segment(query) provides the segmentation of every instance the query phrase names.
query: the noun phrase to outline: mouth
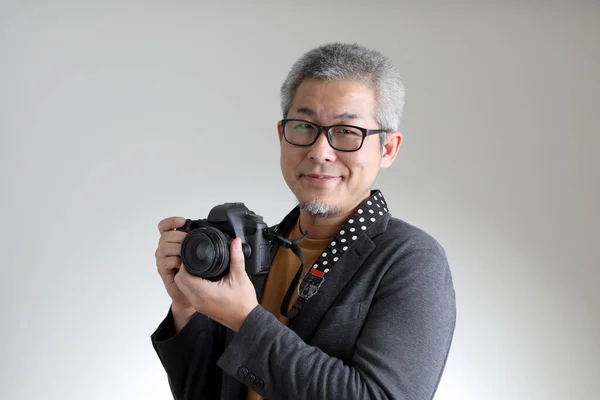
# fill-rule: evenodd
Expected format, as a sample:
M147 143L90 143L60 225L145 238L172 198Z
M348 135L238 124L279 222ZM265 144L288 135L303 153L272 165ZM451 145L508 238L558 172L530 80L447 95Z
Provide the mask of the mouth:
M316 179L328 179L337 178L335 177L330 175L320 174L308 174L304 176Z
M334 176L323 174L304 174L299 177L305 181L312 185L324 187L329 186L335 185L341 178L340 176Z

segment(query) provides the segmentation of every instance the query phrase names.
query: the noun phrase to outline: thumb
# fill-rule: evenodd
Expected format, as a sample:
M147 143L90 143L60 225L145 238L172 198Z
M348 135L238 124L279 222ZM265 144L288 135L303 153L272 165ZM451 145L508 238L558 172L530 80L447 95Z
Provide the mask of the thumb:
M230 257L230 273L233 277L237 278L241 278L246 275L244 254L242 250L242 243L240 238L236 238L231 242Z

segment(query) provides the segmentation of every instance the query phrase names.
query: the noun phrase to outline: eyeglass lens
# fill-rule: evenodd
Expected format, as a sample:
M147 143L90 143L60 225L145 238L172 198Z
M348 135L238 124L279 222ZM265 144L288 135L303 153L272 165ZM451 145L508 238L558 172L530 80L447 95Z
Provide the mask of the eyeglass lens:
M328 134L331 146L339 150L355 150L360 148L363 138L363 133L359 129L349 126L339 125L330 128ZM287 121L284 127L284 131L286 139L293 144L304 146L312 144L319 133L319 128L315 125L306 122L298 121Z

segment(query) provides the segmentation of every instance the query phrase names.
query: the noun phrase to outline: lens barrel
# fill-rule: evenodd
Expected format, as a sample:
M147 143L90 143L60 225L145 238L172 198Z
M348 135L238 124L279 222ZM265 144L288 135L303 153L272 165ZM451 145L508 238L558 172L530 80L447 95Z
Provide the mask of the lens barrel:
M229 247L231 242L230 238L218 229L210 227L204 227L190 231L183 240L180 254L182 263L188 272L192 275L211 280L217 280L228 272L229 266Z

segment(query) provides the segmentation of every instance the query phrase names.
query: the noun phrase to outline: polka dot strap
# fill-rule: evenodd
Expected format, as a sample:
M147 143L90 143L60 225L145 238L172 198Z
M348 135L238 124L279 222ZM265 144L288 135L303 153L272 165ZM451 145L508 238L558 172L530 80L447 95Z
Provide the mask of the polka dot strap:
M387 204L379 190L377 190L366 200L360 205L352 216L347 220L331 242L304 276L298 287L298 292L299 298L288 314L288 318L293 318L300 310L306 301L317 293L320 287L323 283L327 274L341 257L352 248L352 246L361 235L365 234L369 227L388 212Z

